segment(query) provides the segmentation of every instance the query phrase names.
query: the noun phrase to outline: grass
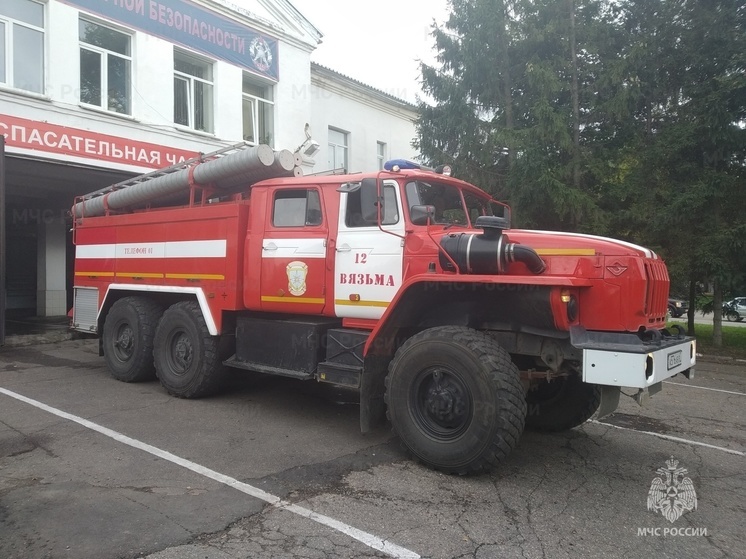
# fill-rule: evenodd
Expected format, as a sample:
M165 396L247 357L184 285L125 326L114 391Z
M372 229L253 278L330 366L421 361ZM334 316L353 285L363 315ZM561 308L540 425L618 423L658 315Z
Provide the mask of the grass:
M746 328L742 327L736 327L722 326L722 347L715 347L712 341L713 335L713 324L701 324L699 323L695 325L695 334L697 341L697 347L698 353L709 355L718 355L742 359L746 359Z

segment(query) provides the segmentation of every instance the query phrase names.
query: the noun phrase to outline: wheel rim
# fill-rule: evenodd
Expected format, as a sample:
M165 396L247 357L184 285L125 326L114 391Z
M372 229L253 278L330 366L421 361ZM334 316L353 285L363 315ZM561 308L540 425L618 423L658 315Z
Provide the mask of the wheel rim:
M172 373L178 376L183 376L189 369L192 363L194 354L194 349L192 341L187 332L183 330L176 330L169 336L167 358L169 367Z
M113 351L116 358L121 362L125 362L131 359L135 350L135 338L134 331L131 325L125 321L121 323L117 324L113 344Z
M410 394L410 408L414 419L419 428L433 438L444 441L456 439L464 433L470 424L473 410L471 393L460 375L449 369L442 367L430 367L420 372L417 376Z

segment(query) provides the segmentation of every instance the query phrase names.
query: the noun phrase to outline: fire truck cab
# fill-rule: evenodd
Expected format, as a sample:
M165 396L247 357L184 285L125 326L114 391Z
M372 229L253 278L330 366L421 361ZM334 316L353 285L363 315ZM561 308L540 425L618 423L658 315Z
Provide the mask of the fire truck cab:
M286 171L266 178L253 169L270 165L266 152L242 172L210 157L78 200L73 208L76 261L72 328L100 336L100 349L114 378L131 383L156 376L171 395L188 398L211 394L231 367L332 384L359 391L361 427L366 432L385 415L412 455L429 466L451 473L478 472L498 464L516 445L525 427L559 431L580 425L596 413L609 414L617 407L621 387L636 388L639 398L658 391L663 380L679 373L691 375L696 358L695 341L665 327L669 279L664 263L649 249L611 239L577 234L510 229L510 210L474 185L402 160L376 173L303 177ZM177 188L139 196L138 185L159 185L186 168L189 177L181 199L173 199ZM212 162L218 173L208 182L195 181L200 166Z

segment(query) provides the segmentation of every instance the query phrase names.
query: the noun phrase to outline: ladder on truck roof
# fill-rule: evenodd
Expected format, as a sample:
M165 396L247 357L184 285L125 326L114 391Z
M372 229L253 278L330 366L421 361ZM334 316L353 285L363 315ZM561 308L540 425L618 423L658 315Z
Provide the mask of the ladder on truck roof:
M275 151L267 145L250 145L245 142L240 142L168 167L131 178L76 198L71 213L74 218L101 216L116 212L186 204L195 205L195 190L201 189L201 204L206 203L207 199L216 194L221 197L242 191L252 184L264 179L302 175L300 156L287 150Z
M149 180L183 170L200 163L227 155L241 149L244 149L250 145L245 142L240 142L206 154L201 152L196 157L180 162L168 167L159 169L136 176L78 197L81 200L86 200L107 194L111 192L145 182Z

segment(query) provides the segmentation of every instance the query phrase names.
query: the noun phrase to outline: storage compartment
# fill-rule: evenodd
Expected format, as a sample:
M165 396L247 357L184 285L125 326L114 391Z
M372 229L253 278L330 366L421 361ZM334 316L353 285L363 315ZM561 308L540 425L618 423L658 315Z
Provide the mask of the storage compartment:
M257 365L256 370L281 374L280 371L293 372L289 376L311 375L316 369L318 363L325 358L325 338L328 330L340 324L337 319L298 319L238 317L236 329L236 361L252 365Z
M96 288L74 287L74 299L72 328L84 332L95 333L97 330L97 322L99 290Z

